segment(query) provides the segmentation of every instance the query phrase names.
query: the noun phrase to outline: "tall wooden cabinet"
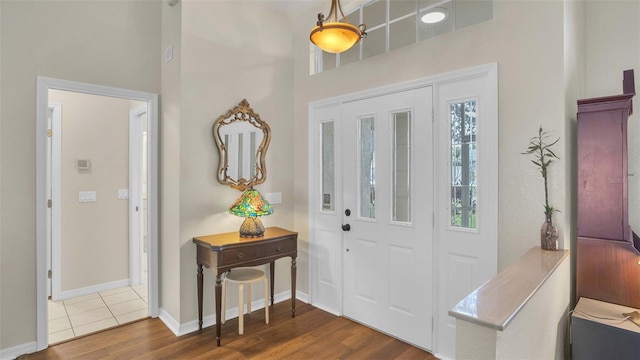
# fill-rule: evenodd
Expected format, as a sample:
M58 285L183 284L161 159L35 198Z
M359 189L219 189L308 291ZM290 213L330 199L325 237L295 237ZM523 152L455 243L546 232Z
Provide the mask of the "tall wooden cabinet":
M578 185L578 234L576 272L576 298L585 297L636 308L640 306L640 240L630 227L628 201L629 196L627 142L630 137L627 131L627 121L633 110L632 99L636 93L633 78L633 69L624 72L623 95L578 100Z
M615 240L630 240L630 234L628 214L628 188L627 123L631 110L633 93L616 96L578 100L578 214L578 236Z

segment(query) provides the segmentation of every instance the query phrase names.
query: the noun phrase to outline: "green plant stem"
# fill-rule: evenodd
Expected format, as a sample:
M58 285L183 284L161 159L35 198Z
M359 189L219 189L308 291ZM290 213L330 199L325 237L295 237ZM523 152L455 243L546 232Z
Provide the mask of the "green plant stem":
M545 199L545 215L548 211L549 213L548 191L547 176L546 171L546 167L542 169L542 173L544 181ZM543 148L541 145L540 149L541 163L545 165L545 157L544 155ZM542 138L540 138L541 143L542 142Z

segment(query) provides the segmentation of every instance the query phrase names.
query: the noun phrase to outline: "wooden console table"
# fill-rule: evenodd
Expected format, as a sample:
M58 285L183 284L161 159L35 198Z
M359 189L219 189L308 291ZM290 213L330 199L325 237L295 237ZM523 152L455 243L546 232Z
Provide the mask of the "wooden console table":
M203 266L213 269L216 273L215 294L216 318L216 337L217 345L220 346L221 340L221 324L222 274L235 267L255 266L270 263L270 274L271 306L274 302L274 288L275 260L284 257L291 257L291 315L295 318L296 272L297 242L297 233L276 227L270 227L265 229L264 237L244 238L240 237L238 232L194 237L193 241L197 246L197 273L198 295L198 313L199 329L202 330L203 320Z

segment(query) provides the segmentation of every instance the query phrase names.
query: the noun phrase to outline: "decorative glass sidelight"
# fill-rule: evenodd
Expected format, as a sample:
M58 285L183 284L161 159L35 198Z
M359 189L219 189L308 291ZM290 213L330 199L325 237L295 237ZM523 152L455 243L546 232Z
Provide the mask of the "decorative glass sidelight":
M411 138L411 112L407 111L393 114L393 156L392 179L393 183L392 194L392 220L396 222L412 222L411 205Z
M477 170L476 161L477 157L476 130L476 100L469 100L450 104L451 146L451 226L472 229L476 229L477 203L477 190L476 186Z
M322 123L321 135L322 169L322 210L327 211L333 211L335 204L335 182L334 139L334 122L332 121Z
M375 117L358 118L359 143L358 141L359 167L358 179L359 181L359 216L363 218L376 219L375 196L376 175L375 170L375 148L376 144L375 133Z

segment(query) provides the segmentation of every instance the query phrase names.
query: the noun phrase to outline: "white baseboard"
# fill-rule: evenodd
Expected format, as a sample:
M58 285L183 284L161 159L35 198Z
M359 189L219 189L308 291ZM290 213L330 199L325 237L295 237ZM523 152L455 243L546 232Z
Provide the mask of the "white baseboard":
M19 355L30 354L37 351L36 341L31 342L9 348L5 349L0 349L0 360L11 360L16 359Z
M437 353L432 353L437 359L444 360L451 360L450 358L446 357L443 355L436 352Z
M159 308L159 313L158 317L176 336L180 336L179 331L180 325L165 309L161 308Z
M337 316L341 317L342 315L343 314L339 311L323 304L318 303L314 303L310 305L312 305L317 308L324 311L334 315Z
M182 336L199 330L198 321L197 319L186 323L180 324L167 312L161 307L159 317L172 332L177 336ZM290 290L274 295L274 303L277 303L290 300L291 291ZM203 329L207 327L215 325L215 314L203 316ZM232 308L228 308L225 315L225 319L232 319L238 317L238 306ZM252 311L260 310L264 308L264 300L259 300L252 301ZM296 291L296 299L306 303L308 303L308 294Z
M54 301L64 300L72 298L114 289L122 287L129 286L130 283L128 278L111 282L94 285L82 288L80 288L64 291L61 292L59 298L53 298Z

